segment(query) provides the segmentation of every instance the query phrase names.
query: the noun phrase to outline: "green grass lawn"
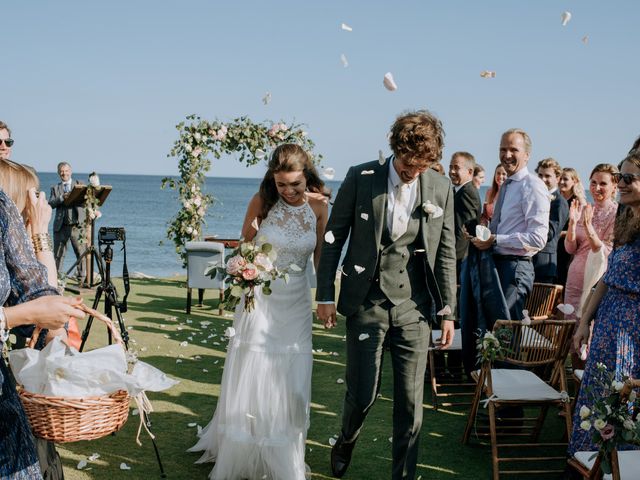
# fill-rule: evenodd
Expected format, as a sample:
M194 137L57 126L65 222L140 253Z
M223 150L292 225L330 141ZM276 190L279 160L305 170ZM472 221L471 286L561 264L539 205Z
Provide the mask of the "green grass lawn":
M186 287L182 280L132 280L132 290L129 300L129 311L124 315L131 339L131 347L137 351L141 359L159 368L181 382L166 392L148 393L155 410L151 417L158 447L166 473L171 479L206 479L212 464L196 465L199 454L186 452L196 441L196 427L189 427L193 422L204 427L212 416L219 393L226 346L223 331L232 324L230 316L218 317L216 291L206 291L205 307L193 307L191 315L185 315ZM306 459L312 470L314 480L331 478L329 463L329 438L338 433L345 386L336 382L345 375L344 319L340 319L339 327L326 332L319 323L314 323L314 359L311 424L308 434ZM430 394L428 390L425 394L425 407L420 449L418 474L424 479L486 479L491 477L490 448L477 442L467 447L460 442L466 419L464 408L434 412L430 404ZM67 479L138 479L159 478L159 471L150 439L141 433L142 447L135 443L139 417L130 415L125 427L115 435L92 441L59 445ZM392 399L392 380L390 362L385 362L380 398L370 413L355 451L351 467L345 478L354 479L390 479L391 465ZM95 322L89 337L89 348L106 345L106 331L99 323ZM90 462L83 471L76 468L79 461L88 457L97 452L101 458ZM122 471L119 466L124 461L132 470ZM85 299L90 306L93 297L88 294ZM121 284L116 281L117 290L122 291ZM188 346L179 345L186 339Z

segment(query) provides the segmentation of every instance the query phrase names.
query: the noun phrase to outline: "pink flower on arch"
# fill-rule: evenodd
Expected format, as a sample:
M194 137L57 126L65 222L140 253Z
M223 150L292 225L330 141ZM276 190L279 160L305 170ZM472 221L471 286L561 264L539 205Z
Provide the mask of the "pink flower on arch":
M259 274L258 268L254 264L250 263L248 263L242 271L242 276L245 280L249 281L253 280L257 278Z

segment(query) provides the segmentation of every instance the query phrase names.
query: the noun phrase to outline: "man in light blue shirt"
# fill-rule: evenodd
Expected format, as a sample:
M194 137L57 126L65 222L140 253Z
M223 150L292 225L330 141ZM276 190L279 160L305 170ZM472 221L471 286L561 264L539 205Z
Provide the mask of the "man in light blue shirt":
M472 243L480 250L493 249L493 257L510 314L512 319L522 319L524 304L533 287L534 278L533 255L545 247L548 235L550 206L548 190L544 183L535 175L529 172L527 166L531 151L531 139L525 131L518 129L510 129L502 135L499 154L501 165L505 168L508 177L500 191L490 226L491 234L489 240L471 239Z

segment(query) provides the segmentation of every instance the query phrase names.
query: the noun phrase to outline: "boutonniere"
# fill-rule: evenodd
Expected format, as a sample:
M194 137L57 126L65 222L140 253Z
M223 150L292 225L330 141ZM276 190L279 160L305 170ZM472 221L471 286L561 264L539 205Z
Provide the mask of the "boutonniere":
M422 204L422 207L425 213L426 213L435 219L441 217L444 213L442 208L434 204L427 200L426 202Z
M552 202L558 197L554 194L553 194L549 195L550 202L551 200Z

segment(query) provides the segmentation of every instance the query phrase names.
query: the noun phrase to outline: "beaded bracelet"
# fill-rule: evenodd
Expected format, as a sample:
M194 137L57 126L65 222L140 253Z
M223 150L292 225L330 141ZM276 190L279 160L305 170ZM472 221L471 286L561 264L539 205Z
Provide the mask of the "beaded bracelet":
M32 235L32 240L35 253L47 251L51 251L53 250L49 233L39 233Z

